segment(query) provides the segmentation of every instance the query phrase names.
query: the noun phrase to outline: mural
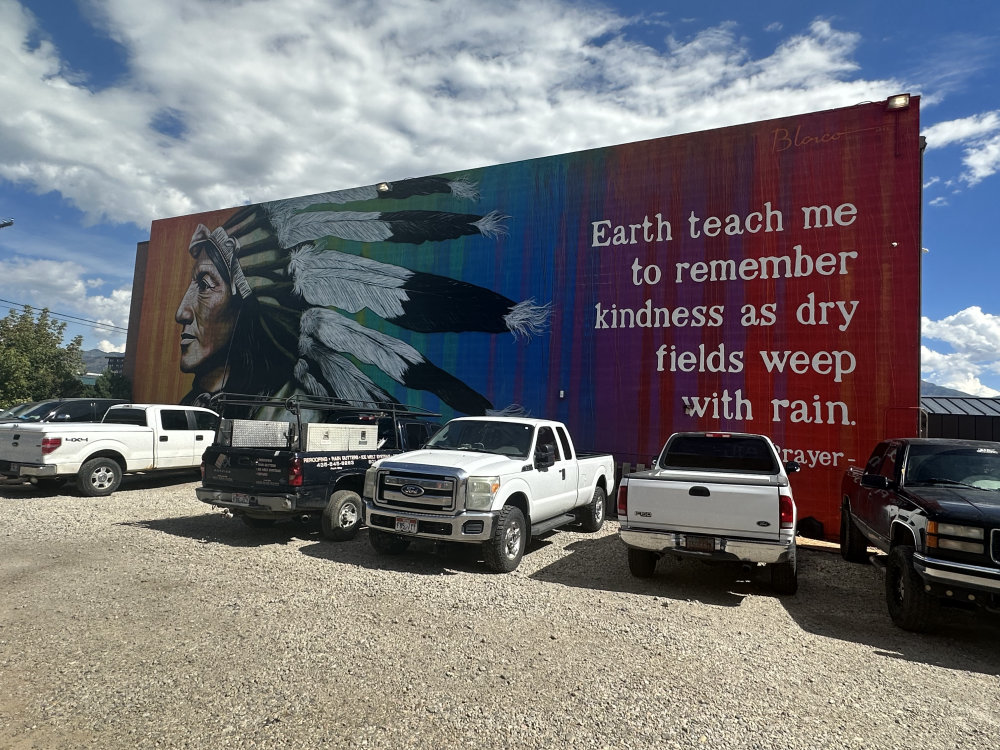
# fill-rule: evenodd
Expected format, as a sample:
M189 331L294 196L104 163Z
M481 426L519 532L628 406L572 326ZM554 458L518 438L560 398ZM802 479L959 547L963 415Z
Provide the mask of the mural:
M395 397L358 367L367 364L405 389L428 391L459 413L482 414L493 410L489 399L437 366L406 341L349 317L368 312L390 324L421 333L465 332L508 333L527 339L546 330L549 304L539 305L532 299L515 302L496 292L462 281L371 259L342 250L342 242L425 244L471 235L494 238L506 231L499 211L481 215L422 210L378 211L343 210L343 205L389 195L399 201L413 195L443 193L474 200L475 185L467 181L426 178L257 205L236 211L221 226L211 230L199 223L187 247L192 260L190 281L174 316L180 327L180 371L193 374L192 389L181 401L204 404L219 391L276 396L304 394L356 401L396 401Z
M354 400L394 400L451 415L513 410L566 421L581 448L612 452L620 463L648 464L671 431L711 429L765 433L804 468L792 478L801 513L836 536L839 482L847 465L864 461L877 439L916 433L919 396L920 153L918 99L891 111L882 102L537 159L156 221L138 261L129 350L137 399L196 403L221 390L271 395L314 394Z

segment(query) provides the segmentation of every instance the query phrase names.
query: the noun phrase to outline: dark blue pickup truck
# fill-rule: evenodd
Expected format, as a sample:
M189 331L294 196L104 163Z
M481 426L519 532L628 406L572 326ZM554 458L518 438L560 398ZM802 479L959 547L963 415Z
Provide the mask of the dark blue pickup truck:
M840 546L842 557L851 562L867 562L869 544L886 553L886 600L890 616L897 627L920 632L934 626L942 602L1000 611L1000 442L915 438L887 440L878 444L864 467L851 467L845 474L842 487Z
M222 393L211 402L223 417L214 441L203 453L202 484L195 491L201 501L222 509L253 527L268 526L282 519L319 518L324 537L335 541L353 538L362 523L363 505L360 496L366 471L374 461L420 447L438 430L437 414L415 407L394 403L357 402L309 396L295 396L285 399Z

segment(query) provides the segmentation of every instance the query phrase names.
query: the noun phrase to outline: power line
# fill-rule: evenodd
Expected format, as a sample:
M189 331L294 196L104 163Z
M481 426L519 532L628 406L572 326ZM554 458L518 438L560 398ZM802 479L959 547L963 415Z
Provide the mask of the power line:
M127 333L127 328L91 320L67 314L59 313L49 310L49 314L53 317L64 322L77 322L89 324L94 326L101 330L108 330ZM4 303L14 305L23 308L36 307L31 305L0 298L0 303Z

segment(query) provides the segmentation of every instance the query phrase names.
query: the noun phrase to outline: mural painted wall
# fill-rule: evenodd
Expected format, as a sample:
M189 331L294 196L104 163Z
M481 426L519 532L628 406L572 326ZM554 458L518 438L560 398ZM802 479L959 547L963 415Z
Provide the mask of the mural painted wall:
M219 390L272 394L315 393L353 399L393 399L454 415L512 408L568 422L581 448L613 452L619 462L648 464L671 431L696 429L762 432L804 466L792 479L801 515L820 521L829 537L838 534L837 490L846 465L863 461L877 440L889 434L915 434L919 393L920 158L918 103L890 112L883 102L605 148L155 221L145 255L133 361L136 399L194 403Z

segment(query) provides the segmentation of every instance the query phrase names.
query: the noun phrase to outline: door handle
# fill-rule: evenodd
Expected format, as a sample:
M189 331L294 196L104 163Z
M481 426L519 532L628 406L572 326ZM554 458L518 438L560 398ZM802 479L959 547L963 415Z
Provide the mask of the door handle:
M689 491L689 495L699 497L710 497L710 492L708 488L703 486L692 486Z
M160 435L162 436L159 436L159 441L162 442L167 442L168 440L168 436L164 435Z
M204 438L204 436L199 434L195 437L196 441L202 441Z

